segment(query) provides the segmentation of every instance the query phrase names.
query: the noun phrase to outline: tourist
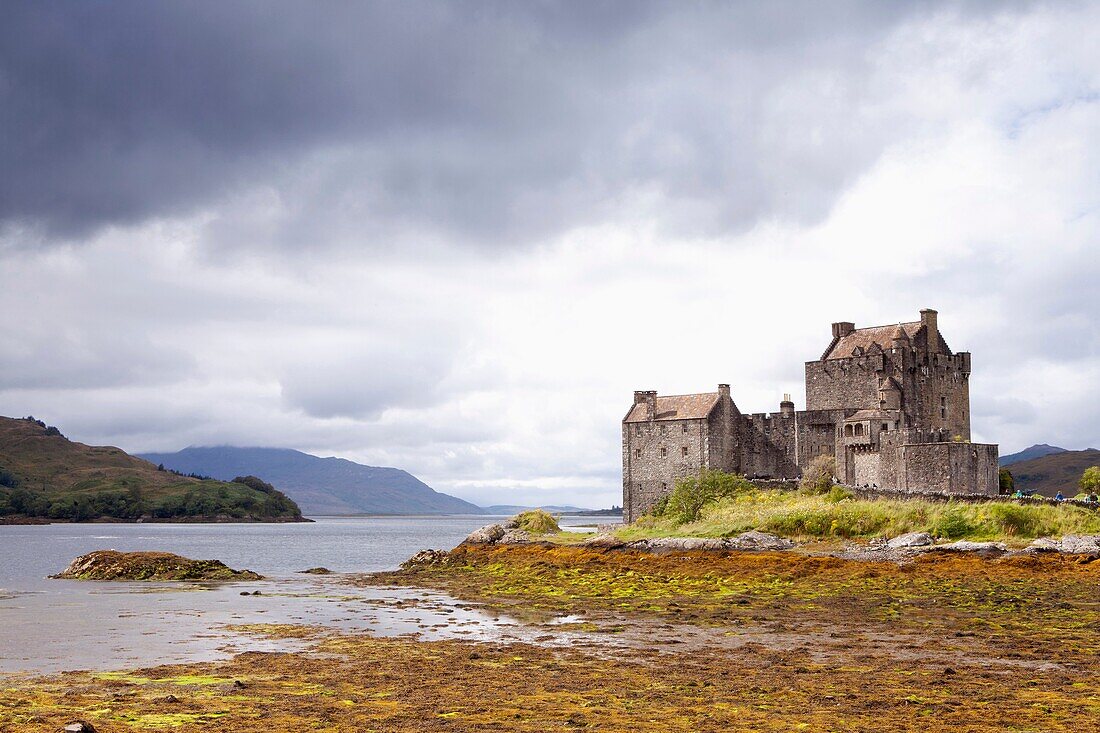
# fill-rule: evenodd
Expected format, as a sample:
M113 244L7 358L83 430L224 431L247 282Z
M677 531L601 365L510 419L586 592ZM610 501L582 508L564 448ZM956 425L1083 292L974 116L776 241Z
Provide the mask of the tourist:
M1057 502L1063 502L1065 499L1061 491L1058 491L1053 499Z

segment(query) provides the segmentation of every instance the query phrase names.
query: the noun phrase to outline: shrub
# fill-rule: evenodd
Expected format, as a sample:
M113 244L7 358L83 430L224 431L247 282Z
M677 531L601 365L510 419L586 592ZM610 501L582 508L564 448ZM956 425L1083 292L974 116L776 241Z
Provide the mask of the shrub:
M819 455L812 460L803 473L803 477L800 486L805 492L813 494L823 494L828 492L833 488L836 471L836 463L834 457L827 455Z
M836 504L853 498L854 496L853 492L839 485L835 485L830 488L826 498L828 502Z
M934 526L934 532L937 536L950 539L956 539L972 533L975 529L964 510L957 507L950 507L943 511Z
M1008 468L1001 468L999 471L999 493L1003 495L1009 495L1013 493L1015 489L1014 477Z
M549 513L541 509L535 509L518 514L514 519L519 529L526 531L532 534L544 534L557 533L561 531L556 519Z
M669 496L663 514L682 524L698 520L703 508L723 498L735 496L739 493L753 490L752 484L740 475L726 473L715 470L704 470L698 475L678 479L672 492Z

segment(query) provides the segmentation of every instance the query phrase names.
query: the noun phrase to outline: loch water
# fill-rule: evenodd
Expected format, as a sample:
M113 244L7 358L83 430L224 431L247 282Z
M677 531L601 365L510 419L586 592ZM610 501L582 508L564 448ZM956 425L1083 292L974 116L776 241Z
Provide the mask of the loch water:
M272 524L64 524L0 527L0 672L44 673L72 669L114 669L217 658L243 650L288 649L288 641L273 642L228 630L227 626L267 623L304 623L388 635L413 633L425 638L491 638L517 626L514 622L467 608L442 594L403 589L350 586L342 576L301 575L300 570L321 566L338 573L359 573L393 569L420 549L452 549L472 530L502 518L482 516L441 517L316 517L312 523ZM73 558L97 549L166 551L197 559L219 559L234 568L254 570L268 579L259 583L121 583L54 580L47 577L64 569ZM562 528L589 526L605 519L563 517ZM259 589L260 597L241 594ZM396 603L414 597L417 604Z

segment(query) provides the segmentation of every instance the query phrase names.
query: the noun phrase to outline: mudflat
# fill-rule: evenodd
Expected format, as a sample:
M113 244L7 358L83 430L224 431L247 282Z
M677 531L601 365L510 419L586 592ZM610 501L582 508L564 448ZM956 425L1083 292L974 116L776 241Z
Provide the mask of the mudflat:
M804 730L1046 731L1094 729L1100 719L1100 686L1095 667L1100 640L1100 562L1057 553L986 560L966 554L926 555L903 564L847 560L786 552L754 553L676 552L664 554L539 545L461 547L396 572L351 578L347 582L440 589L477 606L521 620L541 632L528 643L433 641L342 633L321 627L278 625L249 627L244 631L308 645L295 653L244 653L224 662L157 667L123 674L79 672L34 679L10 676L0 681L0 730L52 731L75 719L89 720L100 730L260 731L593 730L615 731Z

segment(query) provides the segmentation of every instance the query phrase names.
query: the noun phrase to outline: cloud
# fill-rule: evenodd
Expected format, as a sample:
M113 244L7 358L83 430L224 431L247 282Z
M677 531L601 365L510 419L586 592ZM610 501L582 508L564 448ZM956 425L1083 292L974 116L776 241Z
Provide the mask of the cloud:
M0 163L0 224L77 241L101 226L138 224L153 218L212 212L210 247L311 247L352 242L375 251L440 239L480 246L529 244L577 225L658 213L668 231L713 235L746 230L763 216L810 222L822 219L835 199L908 124L905 118L877 103L868 49L928 10L871 4L771 6L700 4L689 7L634 3L483 3L476 9L435 2L392 4L194 3L185 8L123 2L97 7L7 3L0 18ZM246 212L219 211L225 198L268 199L268 206Z
M1100 47L1087 41L1100 20L1094 7L1021 4L695 4L422 4L233 4L75 6L8 3L0 12L0 160L10 174L0 181L0 413L43 417L77 439L140 451L220 444L281 446L409 469L438 489L486 503L619 504L620 421L634 389L694 393L728 381L743 412L774 411L784 391L802 403L802 362L821 355L833 320L868 325L913 319L921 307L937 307L950 346L975 354L971 386L975 436L1013 451L1039 441L1078 447L1100 444L1100 424L1087 408L1100 399L1097 280Z

